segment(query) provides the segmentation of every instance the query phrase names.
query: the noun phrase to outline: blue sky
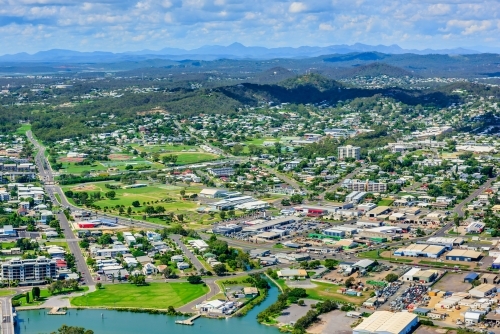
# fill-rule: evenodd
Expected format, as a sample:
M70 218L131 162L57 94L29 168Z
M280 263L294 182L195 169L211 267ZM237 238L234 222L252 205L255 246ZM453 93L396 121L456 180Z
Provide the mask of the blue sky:
M468 47L478 45L500 47L500 0L494 0L365 0L155 0L0 0L0 54L22 52L33 52L55 48L89 51L100 50L117 52L147 49L158 50L165 47L175 47L191 49L210 44L226 45L236 42L251 46L323 46L335 44L352 44L358 42L374 45L381 44L387 45L396 44L406 48L431 48Z

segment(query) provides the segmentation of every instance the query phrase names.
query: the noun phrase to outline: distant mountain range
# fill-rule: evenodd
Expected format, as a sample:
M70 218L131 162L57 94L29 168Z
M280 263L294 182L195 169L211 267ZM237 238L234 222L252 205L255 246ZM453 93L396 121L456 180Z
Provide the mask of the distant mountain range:
M132 61L140 61L150 59L159 59L182 60L190 59L196 60L235 59L263 59L286 58L306 58L334 54L346 54L360 52L376 52L388 54L404 54L408 53L422 55L434 54L461 55L484 53L499 53L500 49L488 47L479 47L472 49L459 48L434 50L430 49L421 50L411 49L404 49L396 45L378 45L374 46L358 43L351 45L334 45L323 47L304 46L295 48L289 47L268 48L264 47L248 47L238 43L234 43L228 46L210 45L190 50L175 48L165 48L158 51L151 50L117 53L96 51L92 52L83 52L60 49L54 49L30 54L26 53L8 54L0 56L0 62L22 63L27 62L63 62L74 63Z

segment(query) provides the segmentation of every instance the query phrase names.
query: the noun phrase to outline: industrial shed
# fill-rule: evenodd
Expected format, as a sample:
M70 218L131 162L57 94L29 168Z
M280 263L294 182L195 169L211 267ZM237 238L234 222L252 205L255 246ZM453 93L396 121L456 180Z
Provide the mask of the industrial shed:
M483 253L471 250L455 249L451 251L446 255L446 260L462 261L469 262L473 261L477 261L481 258L482 254Z
M474 272L467 274L464 279L464 282L472 283L475 280L480 276L476 273L472 273Z
M469 289L469 293L472 297L479 298L483 298L495 292L496 292L496 286L492 284L482 284L478 286L470 290Z
M412 313L404 312L393 313L388 311L376 311L369 317L363 320L363 322L353 329L353 334L404 334L411 333L418 325L419 321L417 315Z

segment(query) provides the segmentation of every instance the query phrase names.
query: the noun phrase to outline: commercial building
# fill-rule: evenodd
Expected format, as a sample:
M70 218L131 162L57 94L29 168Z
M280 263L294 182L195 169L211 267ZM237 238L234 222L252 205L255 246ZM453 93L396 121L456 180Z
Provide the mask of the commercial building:
M40 256L35 259L29 259L13 258L9 261L2 263L2 279L5 281L9 281L30 282L35 284L44 282L47 277L55 279L58 277L56 260L47 258L43 256Z
M303 269L292 269L287 268L277 271L277 274L279 278L292 279L296 278L301 279L305 279L307 276L307 271Z
M229 210L233 209L237 206L246 203L253 202L257 201L251 196L239 196L241 197L228 198L215 203L211 204L215 209L220 210Z
M367 259L364 259L360 260L355 263L354 262L353 268L361 270L368 270L375 266L376 265L375 261L374 261Z
M375 218L381 215L385 215L391 212L391 208L388 206L379 206L371 210L366 213L366 216L371 218Z
M271 230L280 226L286 225L302 221L302 219L298 217L290 216L282 216L275 219L267 220L263 220L263 221L253 225L244 228L243 231L248 232L264 232L270 230Z
M204 190L203 188L199 194L199 197L208 198L224 198L228 191L224 189L217 189L209 188L205 188Z
M469 293L472 297L479 298L484 298L496 292L497 290L496 285L490 284L482 284L478 286L470 290L469 289Z
M327 235L325 236L331 237L336 239L340 239L345 237L347 232L333 228L329 228L331 229L327 229L323 230L322 234Z
M402 276L402 280L405 281L412 281L410 282L416 281L425 283L429 283L434 281L438 276L438 271L434 270L423 270L419 268L413 268L410 270Z
M350 145L345 145L347 146L342 146L338 147L338 159L341 160L348 158L353 158L357 160L361 159L360 158L360 152L361 148L359 147L354 146Z
M481 258L482 254L483 253L471 250L457 249L455 249L451 251L446 255L446 260L463 261L469 262L472 261L477 261Z
M360 202L366 197L367 193L368 192L365 192L353 191L346 196L346 202L348 202L356 204Z
M353 329L353 334L407 334L412 332L418 325L419 321L417 315L409 312L402 312L394 313L387 311L377 311L363 320L363 322Z
M467 233L482 233L485 227L485 223L479 222L471 222L465 229Z
M228 225L224 225L216 226L216 227L212 229L212 232L216 234L220 234L225 235L234 233L238 232L242 230L242 227L236 224L226 224Z
M411 244L405 247L397 249L394 253L395 256L401 256L422 257L437 258L443 254L446 250L444 246L440 246L423 244Z
M438 245L443 246L448 250L452 250L454 246L460 246L464 241L462 238L458 237L457 238L451 237L431 237L426 241L420 243L424 243L432 245Z

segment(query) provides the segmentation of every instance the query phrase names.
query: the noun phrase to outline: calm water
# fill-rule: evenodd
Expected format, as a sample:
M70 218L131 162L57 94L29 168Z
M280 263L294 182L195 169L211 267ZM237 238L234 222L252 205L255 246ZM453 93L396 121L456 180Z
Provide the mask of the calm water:
M266 299L263 303L252 310L244 317L240 318L237 317L225 320L220 320L200 318L195 321L195 325L191 326L180 325L173 323L179 318L170 316L100 310L70 310L68 315L46 315L46 310L18 311L18 323L15 334L38 334L50 333L57 330L63 324L91 329L97 334L132 334L143 333L154 334L159 333L192 334L196 333L211 334L231 333L242 334L276 334L280 332L275 328L257 324L256 317L259 312L266 308L276 300L279 292L276 287L272 286ZM100 318L102 313L105 318Z

